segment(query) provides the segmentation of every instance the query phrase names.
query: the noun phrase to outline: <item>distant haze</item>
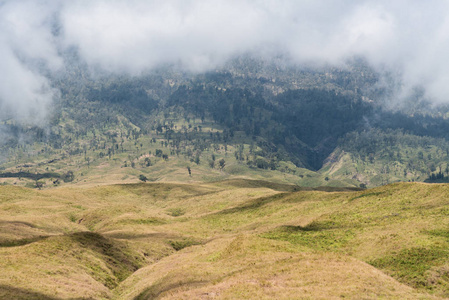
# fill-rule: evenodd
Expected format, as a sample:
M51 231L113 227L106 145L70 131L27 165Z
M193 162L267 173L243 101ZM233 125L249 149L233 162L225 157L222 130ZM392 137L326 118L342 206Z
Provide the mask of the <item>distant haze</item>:
M174 0L158 1L122 0L58 1L46 0L0 0L0 112L19 118L33 120L45 117L46 109L59 91L50 87L48 75L65 69L61 54L68 49L76 49L80 57L88 66L109 72L137 75L164 64L176 64L190 71L199 72L218 67L231 57L241 54L254 53L267 58L280 54L288 55L294 63L327 63L341 65L346 59L355 55L365 57L374 68L381 70L387 69L401 75L401 81L404 87L421 86L435 103L449 103L449 1L443 1L358 0L338 1L306 0L302 1L212 0L205 1Z

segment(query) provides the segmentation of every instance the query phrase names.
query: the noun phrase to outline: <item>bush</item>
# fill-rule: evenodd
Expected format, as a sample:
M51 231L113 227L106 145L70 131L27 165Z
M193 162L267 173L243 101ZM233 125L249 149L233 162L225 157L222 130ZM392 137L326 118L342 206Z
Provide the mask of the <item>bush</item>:
M69 171L63 175L63 178L64 182L71 182L73 181L75 177L73 171Z
M139 180L143 182L145 182L149 179L144 175L142 174L140 175L139 176Z

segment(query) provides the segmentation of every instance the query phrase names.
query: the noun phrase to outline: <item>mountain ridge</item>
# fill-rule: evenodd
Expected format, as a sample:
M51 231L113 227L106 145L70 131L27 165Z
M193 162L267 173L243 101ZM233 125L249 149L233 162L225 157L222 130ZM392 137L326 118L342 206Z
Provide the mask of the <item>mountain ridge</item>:
M53 77L53 86L61 90L61 98L56 101L47 126L41 127L6 119L0 125L4 137L0 151L7 161L1 165L3 175L24 172L42 174L48 173L47 169L62 176L71 170L77 178L92 173L91 166L110 165L109 172L123 174L117 167L134 168L122 176L139 177L139 171L149 178L147 170L142 167L156 161L161 171L162 166L159 162L168 159L177 161L176 168L198 167L205 163L200 172L216 178L241 174L252 176L258 172L279 171L284 174L295 175L297 184L318 186L323 185L376 186L395 181L421 181L444 178L444 172L448 165L447 158L449 123L445 117L444 109L437 113L416 94L407 110L390 110L383 104L392 87L379 87L380 75L372 70L361 60L353 60L345 68L326 67L311 69L242 57L230 62L224 68L201 74L185 73L167 67L143 76L94 75L74 62L64 77ZM344 162L344 172L335 177L328 170L329 157L342 150L350 155ZM419 143L420 151L408 150L412 143ZM215 156L228 161L221 169ZM366 150L366 144L380 150L375 153ZM152 181L164 178L156 174ZM388 157L377 154L388 151ZM307 174L314 180L303 180ZM425 152L427 161L421 159Z

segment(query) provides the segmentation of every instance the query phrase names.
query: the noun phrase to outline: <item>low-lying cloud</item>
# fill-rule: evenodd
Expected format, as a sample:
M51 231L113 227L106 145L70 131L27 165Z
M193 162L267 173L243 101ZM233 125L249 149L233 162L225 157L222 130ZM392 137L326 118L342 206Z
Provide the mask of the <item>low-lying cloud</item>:
M316 0L312 1L236 0L169 0L165 1L123 0L75 0L71 1L45 0L2 0L0 7L0 116L7 114L21 118L27 118L45 115L46 108L58 92L51 88L47 74L65 69L61 55L68 49L76 49L81 60L91 67L110 72L137 75L164 64L175 64L189 70L199 72L220 66L228 59L240 54L255 53L268 57L283 54L289 56L295 63L319 63L341 64L347 59L355 55L365 57L372 66L379 69L390 69L402 76L401 81L405 87L422 86L426 91L426 95L440 103L449 102L449 1L402 1L362 0L332 1Z
M52 15L57 11L41 2L37 1L0 1L0 117L14 118L32 123L40 123L45 116L47 109L55 95L55 90L50 87L49 79L43 74L49 71L54 71L61 67L61 59L58 54L55 38L51 31Z

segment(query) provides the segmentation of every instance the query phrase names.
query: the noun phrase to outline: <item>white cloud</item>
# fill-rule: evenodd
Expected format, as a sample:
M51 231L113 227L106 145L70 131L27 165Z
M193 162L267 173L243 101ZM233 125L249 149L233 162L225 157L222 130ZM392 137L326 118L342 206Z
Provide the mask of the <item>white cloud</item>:
M66 44L77 46L81 54L89 64L97 65L107 70L137 73L164 63L180 63L189 68L201 70L218 64L233 54L251 50L263 42L264 38L260 36L260 28L264 23L263 13L259 13L258 9L245 2L231 1L167 1L163 2L143 1L114 2L98 1L93 2L79 1L65 6L62 17Z
M2 1L0 7L0 117L14 117L30 123L40 123L46 115L47 108L54 95L54 90L50 89L48 79L42 74L44 69L54 71L61 67L62 61L58 54L55 39L51 32L51 16L54 11L47 2L39 1Z
M3 117L12 117L33 124L40 124L45 117L48 107L54 95L54 91L49 86L48 79L41 75L32 71L19 61L13 52L8 47L0 47L0 69L2 80L0 86L0 107Z
M449 1L363 0L330 1L318 0L251 0L168 0L164 1L124 0L46 0L0 0L0 102L3 106L16 107L17 112L29 112L49 103L54 95L41 68L53 71L62 67L59 51L69 47L75 47L83 60L90 66L111 72L126 73L136 75L163 64L179 64L190 70L201 71L218 66L234 55L251 52L258 52L267 55L287 53L297 62L325 62L337 64L354 55L363 55L374 66L380 69L391 68L397 73L403 74L402 82L407 86L422 85L437 102L449 102L449 87L446 83L449 77ZM60 34L54 34L55 23L60 27Z

